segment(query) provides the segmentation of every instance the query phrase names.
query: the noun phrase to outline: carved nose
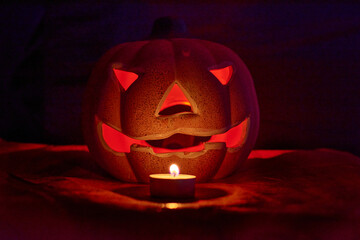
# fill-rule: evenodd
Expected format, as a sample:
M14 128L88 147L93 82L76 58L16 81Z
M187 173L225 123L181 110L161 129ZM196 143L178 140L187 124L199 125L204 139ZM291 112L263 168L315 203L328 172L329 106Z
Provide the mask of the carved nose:
M159 115L161 116L165 116L172 115L178 113L193 113L193 109L191 104L190 102L181 89L178 84L175 83L172 87L171 89L166 96L165 100L163 102L159 111Z

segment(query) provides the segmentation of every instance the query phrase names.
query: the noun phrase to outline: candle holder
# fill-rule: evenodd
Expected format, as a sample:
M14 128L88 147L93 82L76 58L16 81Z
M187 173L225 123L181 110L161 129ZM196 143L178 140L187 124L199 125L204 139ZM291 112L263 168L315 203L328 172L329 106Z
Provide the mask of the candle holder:
M196 176L192 175L184 174L180 174L179 167L175 164L170 165L170 174L152 174L148 177L150 177L150 193L152 197L169 198L194 198L195 194L195 184Z

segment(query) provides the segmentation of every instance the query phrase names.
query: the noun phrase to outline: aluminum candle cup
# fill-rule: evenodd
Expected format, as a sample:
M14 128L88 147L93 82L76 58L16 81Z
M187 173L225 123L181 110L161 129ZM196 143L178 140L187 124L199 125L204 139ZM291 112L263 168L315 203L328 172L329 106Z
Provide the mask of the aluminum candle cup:
M151 196L155 197L170 198L193 198L195 194L195 184L196 176L192 175L183 174L179 174L175 177L174 174L150 174L150 190Z

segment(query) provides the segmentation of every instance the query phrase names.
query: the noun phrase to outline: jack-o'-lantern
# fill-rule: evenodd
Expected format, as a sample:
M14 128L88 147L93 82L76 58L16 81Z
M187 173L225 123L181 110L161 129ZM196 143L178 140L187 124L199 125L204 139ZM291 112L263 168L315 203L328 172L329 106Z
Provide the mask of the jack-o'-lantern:
M195 175L200 182L221 178L229 175L246 159L254 144L258 130L258 105L251 75L241 59L230 49L222 45L204 40L180 38L156 39L121 44L108 51L99 61L93 71L88 84L83 105L83 127L85 140L96 161L111 174L121 180L131 182L149 182L149 174L167 172L170 165L174 163L180 166L182 172Z

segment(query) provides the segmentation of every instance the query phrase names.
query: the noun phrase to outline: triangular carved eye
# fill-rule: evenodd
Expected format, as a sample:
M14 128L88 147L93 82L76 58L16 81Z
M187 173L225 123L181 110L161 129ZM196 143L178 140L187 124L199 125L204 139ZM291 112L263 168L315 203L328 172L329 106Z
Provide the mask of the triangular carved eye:
M226 67L218 69L213 69L209 71L220 81L222 85L226 85L229 81L231 78L233 72L233 68L231 65Z
M138 77L138 75L132 72L124 71L125 70L115 69L115 68L113 69L117 79L121 85L125 90L126 91L130 86Z

